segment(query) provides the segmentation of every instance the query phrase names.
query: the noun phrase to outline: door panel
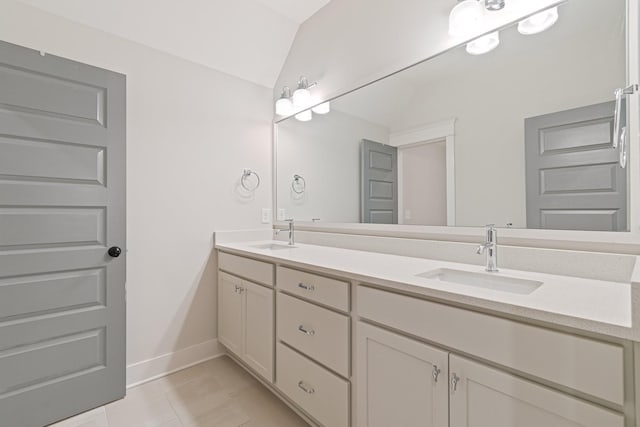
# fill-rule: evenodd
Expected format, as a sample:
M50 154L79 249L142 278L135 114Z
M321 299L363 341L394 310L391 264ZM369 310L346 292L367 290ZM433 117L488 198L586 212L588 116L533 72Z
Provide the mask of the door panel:
M125 267L126 253L125 230L125 77L119 74L5 43L0 43L0 411L2 422L12 426L42 426L123 397L125 393ZM114 259L106 254L110 246L122 247L122 255Z
M455 355L450 355L450 376L460 378L454 389L452 384L450 403L450 427L541 427L624 427L624 415L606 409L534 383Z
M610 102L531 118L525 120L527 203L527 228L609 231L627 231L627 172L618 166L619 152L612 147L614 103Z
M242 357L243 327L243 313L242 294L239 292L242 287L242 280L234 276L229 275L225 273L219 273L218 288L219 307L218 320L219 328L218 333L220 342L237 355Z
M370 141L363 139L361 149L361 223L398 224L398 194L397 161L397 148Z
M243 281L245 310L244 359L248 365L270 382L273 382L273 356L275 351L274 344L274 293L273 289L264 287L247 281Z
M448 427L448 353L410 339L364 323L359 322L357 328L358 339L357 418L358 426L363 427L415 426L426 427ZM434 379L434 369L439 369L438 376Z

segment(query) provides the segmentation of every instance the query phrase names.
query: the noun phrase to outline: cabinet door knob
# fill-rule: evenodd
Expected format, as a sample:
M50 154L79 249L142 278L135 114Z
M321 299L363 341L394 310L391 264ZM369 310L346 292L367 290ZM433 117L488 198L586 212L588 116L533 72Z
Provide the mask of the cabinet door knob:
M298 382L298 387L304 391L304 392L309 394L313 394L315 393L315 389L313 387L307 386L306 386L302 380Z
M122 252L122 250L121 248L117 246L113 246L108 249L108 255L114 258L116 258L120 256Z
M457 391L457 387L459 382L460 382L460 377L458 377L454 372L451 377L451 392L453 393Z
M435 382L437 383L439 375L441 372L441 371L436 364L435 366L434 364L432 374L434 381Z
M315 331L312 329L306 329L303 325L299 325L298 330L303 333L307 335L311 335L311 336L315 335Z

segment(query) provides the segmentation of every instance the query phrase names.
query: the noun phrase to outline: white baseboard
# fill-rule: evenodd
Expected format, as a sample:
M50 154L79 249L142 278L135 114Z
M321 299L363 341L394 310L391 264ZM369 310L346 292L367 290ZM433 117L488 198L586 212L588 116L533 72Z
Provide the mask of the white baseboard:
M128 365L126 370L127 388L130 388L164 376L225 354L223 346L219 344L218 339L213 339L187 348L146 360Z

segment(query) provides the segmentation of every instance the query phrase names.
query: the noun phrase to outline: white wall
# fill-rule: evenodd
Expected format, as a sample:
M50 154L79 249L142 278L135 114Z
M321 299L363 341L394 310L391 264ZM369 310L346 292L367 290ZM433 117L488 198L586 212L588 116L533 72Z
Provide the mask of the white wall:
M127 78L127 300L127 361L129 365L198 345L198 357L208 355L216 336L216 266L212 251L212 234L215 229L259 228L260 208L271 206L271 90L57 17L19 3L3 0L0 16L0 39L126 74ZM262 185L253 198L241 199L234 190L244 167L256 170L262 176ZM156 368L171 368L171 358L157 360ZM140 374L154 374L153 370Z
M311 122L303 122L293 119L286 120L278 126L277 171L277 208L285 208L287 218L309 221L313 218L319 218L323 222L359 222L360 142L365 139L388 144L389 132L387 128L341 112L334 110L325 115L315 115ZM294 173L303 176L306 181L306 191L301 196L290 190Z
M407 147L399 147L399 172L402 176L399 182L402 202L399 208L399 217L402 217L402 224L409 225L424 225L447 226L447 198L446 165L446 141L442 141Z

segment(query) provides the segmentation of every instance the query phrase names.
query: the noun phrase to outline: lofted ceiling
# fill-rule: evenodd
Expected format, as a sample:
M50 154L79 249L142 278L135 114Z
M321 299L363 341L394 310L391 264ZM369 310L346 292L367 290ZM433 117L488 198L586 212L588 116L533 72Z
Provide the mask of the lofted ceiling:
M174 55L182 58L270 88L274 86L300 24L311 16L331 0L184 0L177 2L173 0L55 0L20 0L24 3L79 23Z

